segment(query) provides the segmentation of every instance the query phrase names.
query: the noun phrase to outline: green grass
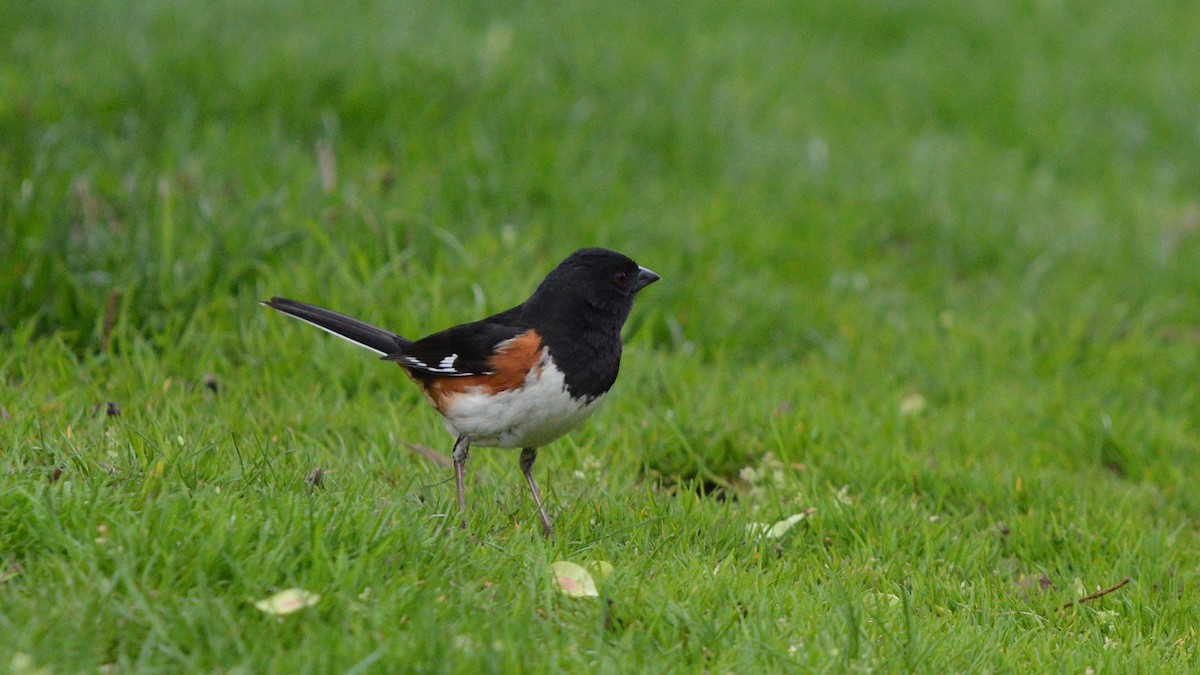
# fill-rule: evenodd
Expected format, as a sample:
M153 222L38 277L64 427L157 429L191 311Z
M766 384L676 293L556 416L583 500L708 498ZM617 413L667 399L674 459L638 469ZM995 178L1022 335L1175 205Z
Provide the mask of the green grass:
M175 671L311 672L648 671L1184 672L1198 669L1200 406L1200 16L1191 2L605 3L61 2L0 2L0 667L16 672ZM449 452L450 438L399 370L254 304L275 293L320 303L415 336L518 303L563 255L585 244L616 247L664 276L637 301L617 391L586 427L543 451L537 469L559 537L543 541L512 452L481 450L471 458L469 532L442 529L454 497L451 475L405 448L414 442ZM570 599L554 589L549 562L609 560L599 599ZM322 594L317 606L280 620L260 613L252 602L293 586ZM748 526L814 510L781 540L756 539ZM1087 604L1063 605L1128 577L1130 584Z

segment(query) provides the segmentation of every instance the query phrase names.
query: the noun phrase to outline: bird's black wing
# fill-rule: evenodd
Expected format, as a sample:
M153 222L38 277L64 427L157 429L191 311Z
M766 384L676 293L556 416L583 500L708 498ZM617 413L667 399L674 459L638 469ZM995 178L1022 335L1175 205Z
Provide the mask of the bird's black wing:
M418 376L455 377L491 374L490 360L505 342L525 333L527 329L485 320L453 327L418 340L394 353L386 355L383 359L395 361Z

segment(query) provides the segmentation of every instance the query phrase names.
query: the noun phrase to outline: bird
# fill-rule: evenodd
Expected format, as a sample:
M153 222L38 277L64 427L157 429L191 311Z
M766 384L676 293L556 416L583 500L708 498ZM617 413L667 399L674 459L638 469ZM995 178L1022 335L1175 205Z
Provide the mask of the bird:
M414 341L400 335L328 309L276 296L262 304L378 354L382 360L396 363L421 390L425 398L442 416L445 428L455 439L452 452L460 526L466 529L465 469L471 447L520 448L519 466L538 509L544 535L553 537L553 528L532 472L538 450L581 425L600 405L617 379L623 347L621 332L639 292L661 277L621 253L603 248L585 248L573 252L547 274L527 300L516 306L477 321L451 327Z

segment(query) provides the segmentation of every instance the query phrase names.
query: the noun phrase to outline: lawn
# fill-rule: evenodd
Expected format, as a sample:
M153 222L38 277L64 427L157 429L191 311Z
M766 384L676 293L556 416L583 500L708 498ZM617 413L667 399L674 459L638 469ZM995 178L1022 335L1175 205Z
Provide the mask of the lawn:
M0 3L0 670L35 672L1183 672L1200 670L1200 490L1200 16L1192 2L661 2L412 2L35 0ZM566 253L591 244L618 249L662 275L634 304L620 380L602 410L578 431L542 451L536 469L558 537L544 540L513 451L478 449L468 469L469 529L456 530L452 472L411 450L419 445L448 455L453 440L400 369L255 304L275 294L315 302L415 337L518 304ZM563 594L549 566L559 560L612 564L593 598ZM282 617L261 611L255 603L291 587L320 595L315 605Z

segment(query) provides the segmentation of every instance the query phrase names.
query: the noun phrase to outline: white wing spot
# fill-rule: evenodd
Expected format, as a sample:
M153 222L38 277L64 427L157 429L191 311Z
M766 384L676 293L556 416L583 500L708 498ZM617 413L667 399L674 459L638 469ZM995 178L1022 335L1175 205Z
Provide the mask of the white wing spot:
M456 369L454 365L457 361L459 355L455 353L445 357L435 366L429 364L413 356L403 356L402 361L410 366L429 373L451 376L469 376L477 374L491 374L491 371L486 371L482 373L476 373L462 372Z

